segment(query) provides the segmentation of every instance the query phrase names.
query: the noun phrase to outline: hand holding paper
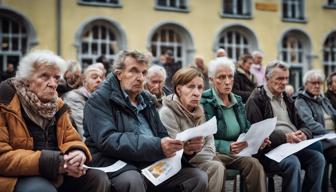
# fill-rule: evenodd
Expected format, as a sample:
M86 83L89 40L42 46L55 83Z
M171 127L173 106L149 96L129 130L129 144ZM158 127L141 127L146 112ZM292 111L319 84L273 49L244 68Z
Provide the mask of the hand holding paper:
M175 156L177 151L181 150L183 147L183 142L178 140L173 139L169 137L165 137L161 139L161 147L165 156L169 158Z
M194 138L189 140L190 141L184 142L184 152L189 155L193 154L193 153L201 151L203 147L204 143L204 137L198 137Z
M177 173L182 167L181 163L181 159L183 154L183 149L177 151L175 156L172 152L168 154L174 155L172 157L163 159L158 161L143 169L142 170L142 174L150 181L156 186L168 179ZM211 135L217 132L217 122L215 116L213 118L201 125L193 128L190 128L176 135L176 139L180 142L186 142L184 147L187 148L188 152L191 153L196 152L202 148L204 141L204 137ZM175 143L177 147L174 149L176 150L180 147L179 144Z

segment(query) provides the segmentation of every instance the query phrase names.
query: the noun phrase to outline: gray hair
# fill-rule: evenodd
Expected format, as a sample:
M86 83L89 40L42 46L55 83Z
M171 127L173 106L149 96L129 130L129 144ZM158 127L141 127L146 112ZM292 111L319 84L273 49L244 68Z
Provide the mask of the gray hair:
M83 77L86 79L91 71L97 71L103 73L101 74L106 74L103 72L107 72L106 71L102 63L96 63L94 64L93 64L88 67L84 70Z
M264 57L264 53L261 51L256 50L258 51L253 51L251 55L254 57L258 55L262 56L263 57Z
M304 85L310 80L315 77L316 77L321 80L322 83L325 79L325 77L323 73L319 70L310 70L306 72L303 77L303 83Z
M226 57L221 57L210 61L208 65L208 76L210 77L214 77L218 68L221 67L228 67L232 70L233 74L235 70L235 66L232 60Z
M148 65L148 60L144 54L135 50L134 51L130 51L124 50L122 51L120 51L116 56L116 58L113 65L113 71L115 74L117 70L121 70L125 68L125 61L126 57L131 57L135 59L137 61L135 62L142 63Z
M219 48L216 52L216 57L221 57L219 55L223 53L225 56L227 55L226 50L222 48Z
M28 79L32 76L36 69L39 65L51 66L55 66L59 68L62 75L66 68L66 64L64 60L59 56L58 56L51 51L49 50L36 50L29 53L22 58L19 64L18 69L16 73L16 78L21 79Z
M158 65L153 65L147 70L146 81L150 81L149 80L153 75L157 74L161 75L164 79L165 80L167 76L166 71L164 68Z
M274 60L270 62L269 62L267 66L266 65L265 76L269 78L272 76L273 71L275 68L279 68L283 70L289 70L289 66L288 64L278 60Z
M67 60L66 63L67 68L66 71L68 71L72 73L74 73L78 71L80 71L81 73L82 69L81 65L78 61L72 60Z

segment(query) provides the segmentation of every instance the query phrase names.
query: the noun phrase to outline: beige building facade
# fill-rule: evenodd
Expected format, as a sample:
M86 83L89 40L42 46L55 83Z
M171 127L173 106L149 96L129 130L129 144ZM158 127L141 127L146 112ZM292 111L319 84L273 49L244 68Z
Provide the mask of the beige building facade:
M194 56L203 56L207 62L214 57L217 48L224 48L230 57L237 60L241 54L258 50L264 51L264 63L277 58L291 64L291 83L297 87L301 84L302 75L306 71L313 68L324 70L326 74L336 70L336 0L0 0L0 59L2 70L6 70L6 63L12 63L17 64L22 55L32 49L49 49L57 53L66 59L75 59L81 61L84 67L95 62L99 56L104 55L112 62L115 55L118 51L125 49L133 49L152 52L155 58L153 62L158 62L159 57L165 50L172 50L177 61L181 61L184 66L192 64Z

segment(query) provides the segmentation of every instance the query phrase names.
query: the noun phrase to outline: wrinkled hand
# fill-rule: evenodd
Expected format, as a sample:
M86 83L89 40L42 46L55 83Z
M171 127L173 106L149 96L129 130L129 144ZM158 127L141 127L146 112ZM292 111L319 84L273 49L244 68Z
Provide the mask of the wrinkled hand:
M305 133L300 130L298 131L296 131L295 134L297 137L301 139L301 141L306 140L307 140L307 135L306 137Z
M85 170L86 171L83 166L85 161L86 161L86 157L83 151L79 150L74 150L64 155L64 168L66 172L69 176L78 177L79 177L85 174Z
M302 141L301 137L302 137L299 133L295 132L290 132L292 133L287 133L286 136L287 143L298 143Z
M184 142L184 153L189 154L187 155L192 155L194 153L200 152L202 149L204 145L204 137L197 137L192 139L191 139L186 142Z
M260 147L260 150L264 149L266 146L271 144L271 140L270 142L269 138L265 138L264 141Z
M165 137L161 139L161 147L165 156L167 157L171 157L175 156L177 151L181 150L183 147L183 142L178 140L173 139L169 137Z
M246 141L240 141L238 142L234 142L230 144L230 152L233 154L237 154L249 145L248 144Z

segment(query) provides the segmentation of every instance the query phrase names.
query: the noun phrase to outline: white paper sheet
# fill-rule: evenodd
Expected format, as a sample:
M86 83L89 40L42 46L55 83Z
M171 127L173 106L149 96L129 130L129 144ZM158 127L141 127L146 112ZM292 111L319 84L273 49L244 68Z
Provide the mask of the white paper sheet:
M268 158L272 159L277 162L280 162L285 158L295 153L320 140L327 139L334 139L336 138L336 134L334 133L330 133L326 134L321 137L316 138L303 141L302 141L299 143L292 144L288 143L283 144L277 147L271 151L266 154L265 154Z
M128 164L120 160L118 160L118 161L111 165L106 167L91 167L84 165L84 168L89 169L95 169L100 170L107 173L108 172L114 172L119 170Z
M181 132L176 135L176 139L182 141L187 141L193 138L203 136L203 137L214 134L217 132L217 121L215 116L206 122L196 127L187 129L185 131Z
M174 157L168 158L163 159L158 161L143 169L142 170L142 174L150 181L156 186L168 179L174 175L180 170L182 166L181 163L181 159L183 154L183 150L179 150ZM217 122L216 117L214 117L201 125L193 128L190 128L182 132L177 134L176 137L177 140L186 141L196 137L200 137L203 136L203 137L214 134L217 132Z
M248 147L244 148L239 154L236 155L241 156L251 156L257 153L265 138L269 137L269 136L274 130L276 125L277 119L277 117L273 117L275 118L271 118L252 124L251 126L247 133L242 133L237 140L238 141L245 141L248 143Z

